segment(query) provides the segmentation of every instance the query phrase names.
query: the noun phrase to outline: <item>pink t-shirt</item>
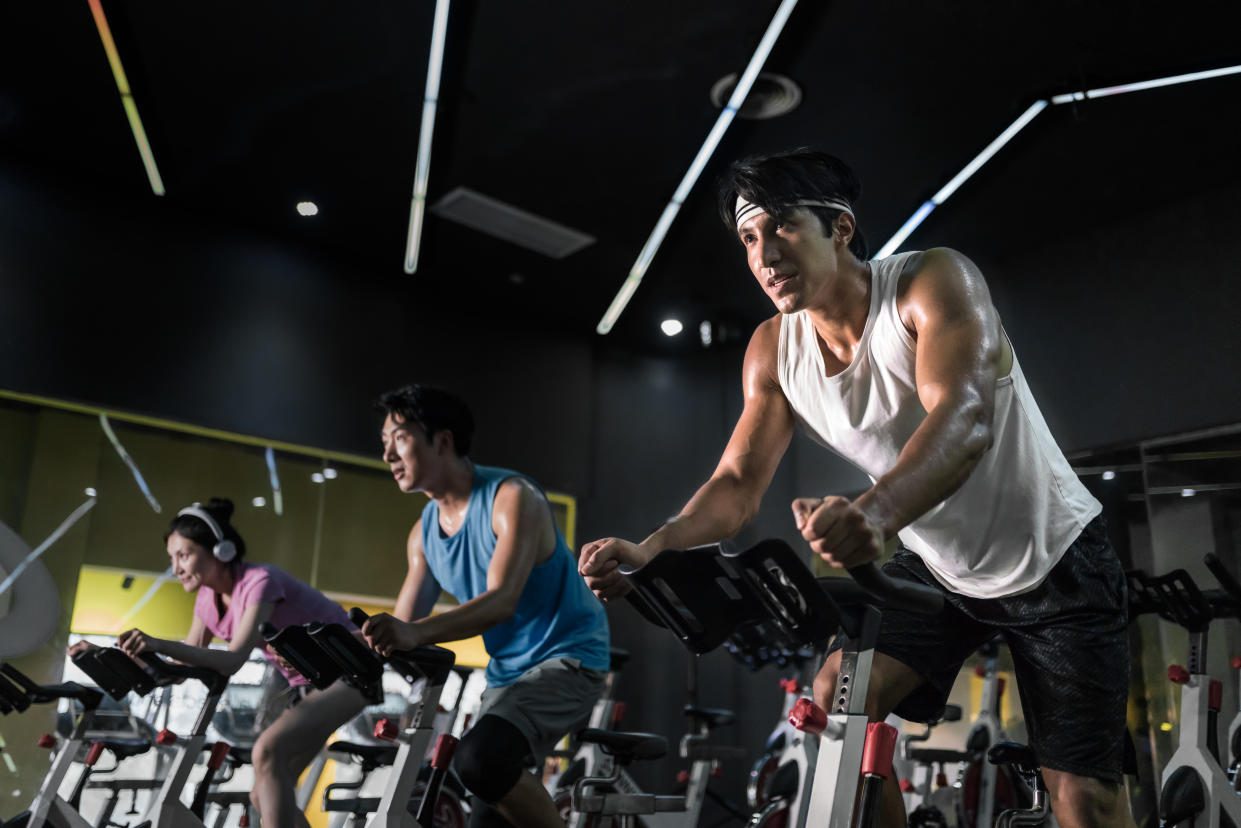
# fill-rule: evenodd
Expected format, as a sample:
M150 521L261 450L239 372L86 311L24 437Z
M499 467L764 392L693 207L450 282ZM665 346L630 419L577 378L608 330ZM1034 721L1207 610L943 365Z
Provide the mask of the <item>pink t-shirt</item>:
M276 605L269 622L279 629L315 621L340 624L351 630L356 629L342 607L317 590L271 564L250 564L242 562L235 569L235 579L231 602L222 616L217 610L214 590L205 586L198 589L193 612L214 636L227 642L232 640L235 628L249 606L263 602L270 602ZM309 680L297 673L290 674L274 660L274 656L264 647L262 651L264 658L277 666L293 686L307 685Z

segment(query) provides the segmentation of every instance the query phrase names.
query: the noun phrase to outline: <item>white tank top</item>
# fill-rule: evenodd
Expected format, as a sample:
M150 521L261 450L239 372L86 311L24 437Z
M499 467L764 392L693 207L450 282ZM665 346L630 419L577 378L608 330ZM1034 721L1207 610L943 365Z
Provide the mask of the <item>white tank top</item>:
M996 382L992 444L961 488L898 533L901 543L920 556L934 576L951 591L974 597L1001 597L1031 589L1039 585L1089 521L1101 512L1101 506L1079 481L1051 435L1027 385L1014 352L1010 374ZM827 376L812 319L803 311L782 317L778 355L779 382L798 422L811 438L855 464L874 480L893 468L904 445L927 414L917 394L915 375L915 340L900 320L896 304L899 276L911 252L870 262L873 275L870 310L855 358L840 374Z

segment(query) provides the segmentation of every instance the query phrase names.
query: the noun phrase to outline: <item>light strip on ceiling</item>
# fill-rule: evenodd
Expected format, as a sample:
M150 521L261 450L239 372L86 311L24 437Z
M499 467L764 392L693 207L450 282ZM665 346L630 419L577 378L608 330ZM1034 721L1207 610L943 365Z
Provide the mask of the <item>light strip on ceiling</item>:
M1057 95L1050 100L1054 104L1060 104L1127 93L1241 73L1241 65L1232 66L1133 83Z
M88 0L94 19L131 127L132 132L144 164L153 193L158 196L165 195L165 189L123 68L106 18L101 5L101 0Z
M875 254L874 258L882 258L892 254L935 207L942 203L971 175L985 163L1006 143L1048 105L1049 101L1041 100L1030 106L1027 110L965 168L918 210ZM1190 82L1241 73L1241 65L1227 67L1127 84L1062 94L1051 98L1050 103L1056 105Z
M662 214L617 294L597 326L597 333L604 335L609 333L636 291L681 207L744 101L798 0L783 0L726 104Z
M428 183L433 133L445 46L450 0L437 0L433 28L421 123L421 128L412 197L404 267L407 274L415 274L417 267Z

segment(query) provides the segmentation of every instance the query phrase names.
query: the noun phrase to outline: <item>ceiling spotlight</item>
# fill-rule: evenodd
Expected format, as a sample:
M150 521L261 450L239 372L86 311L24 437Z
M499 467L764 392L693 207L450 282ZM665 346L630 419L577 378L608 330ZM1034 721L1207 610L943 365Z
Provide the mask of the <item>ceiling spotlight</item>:
M304 217L308 217L318 215L319 209L315 203L310 201L302 201L297 204L296 208L298 213Z
M683 326L681 322L674 318L664 319L660 324L660 328L665 335L670 337L675 336L683 330Z
M311 476L312 481L316 483L323 483L325 479L323 474L318 472L314 472Z
M1113 470L1107 470L1102 473L1102 479L1105 481L1109 481L1114 479L1116 475Z
M87 487L83 492L89 497L96 497L97 493L96 489L92 487Z
M254 507L261 508L265 506L267 502L265 497L257 496L252 499L252 504Z
M338 474L337 470L331 467L325 467L322 473L324 478L329 480L337 478Z
M1196 490L1192 488L1183 488L1181 491L1181 497L1190 497L1195 496Z
M701 342L704 347L708 347L712 344L713 336L712 325L710 321L704 320L699 324L699 333Z

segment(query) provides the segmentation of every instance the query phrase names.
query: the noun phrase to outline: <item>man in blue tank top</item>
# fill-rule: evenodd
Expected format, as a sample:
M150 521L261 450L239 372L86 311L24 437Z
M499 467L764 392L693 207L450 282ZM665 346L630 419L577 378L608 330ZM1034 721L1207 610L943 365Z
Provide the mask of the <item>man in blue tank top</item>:
M1005 638L1013 658L1028 731L1051 795L1052 810L1064 826L1133 826L1122 778L1129 665L1124 572L1107 539L1098 504L1072 472L1036 407L980 272L963 254L942 248L870 260L853 211L862 190L853 170L832 155L798 149L732 164L719 189L720 215L742 244L750 270L778 312L755 330L743 362L743 411L716 470L678 514L639 545L613 537L585 544L579 569L603 600L626 594L618 564L641 565L663 549L682 549L731 537L753 517L797 426L865 471L874 485L855 499L835 496L797 498L792 504L795 525L815 553L832 566L849 567L875 560L898 534L902 545L884 567L898 575L920 580L944 593L944 611L933 617L887 607L878 636L866 705L869 718L937 719L964 659L997 633ZM830 654L815 682L815 698L825 709L834 692L841 656ZM882 826L906 825L900 791L885 784Z
M609 632L603 607L577 574L575 558L555 524L545 493L530 479L510 470L476 465L468 456L474 429L473 417L463 401L442 389L413 385L383 394L378 404L386 415L381 434L384 458L402 492L424 492L430 499L410 532L407 545L408 571L392 614L375 614L361 629L365 638L379 653L481 636L490 658L479 717L455 750L454 768L475 799L470 825L564 826L558 812L538 777L529 772L566 732L586 719L601 690L609 663ZM459 605L433 616L429 614L441 589L455 596Z

